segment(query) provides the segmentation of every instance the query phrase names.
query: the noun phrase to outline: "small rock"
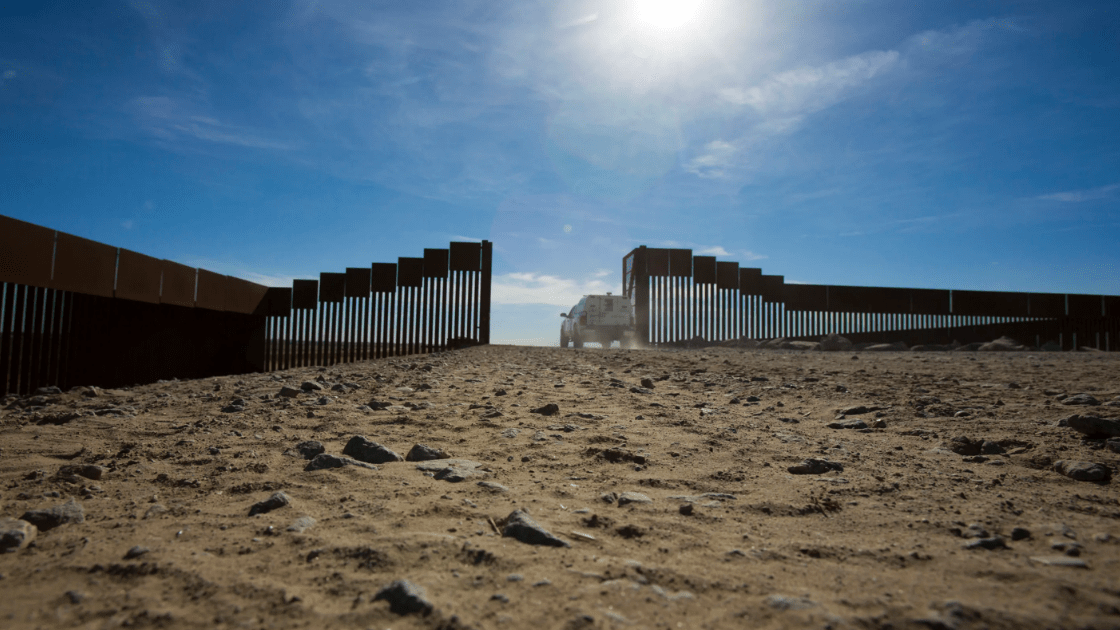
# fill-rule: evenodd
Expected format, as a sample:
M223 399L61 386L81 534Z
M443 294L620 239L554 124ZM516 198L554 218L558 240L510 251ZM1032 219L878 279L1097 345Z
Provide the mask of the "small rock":
M1101 418L1090 416L1074 415L1064 419L1066 425L1087 436L1093 438L1107 438L1120 437L1120 419L1108 418Z
M426 592L422 587L405 580L396 580L387 586L380 589L374 597L373 601L385 600L389 602L390 610L398 615L415 614L426 616L432 612L433 606L426 598Z
M826 336L822 337L819 343L819 350L824 351L851 351L853 343L846 338L834 333Z
M61 467L58 473L59 476L78 476L93 480L100 480L107 469L101 466L88 464L82 465L66 465Z
M527 544L560 547L570 547L569 543L558 538L546 530L522 510L516 510L509 515L505 526L502 530L502 537L510 537Z
M644 387L639 387L635 386L631 387L629 391L636 394L652 394L653 392L652 390Z
M0 552L15 552L25 547L36 538L38 528L29 521L7 517L0 517Z
M300 390L295 389L287 386L281 388L278 394L279 397L288 398L295 398L299 396Z
M782 611L795 610L801 610L813 607L817 605L815 601L800 597L790 597L779 595L771 595L766 598L766 604L772 608Z
M321 442L314 440L308 440L296 444L294 448L296 452L301 457L306 460L310 460L325 452L325 447Z
M975 539L965 544L965 549L980 549L993 550L1002 548L1006 548L1006 544L1003 538L999 536Z
M350 456L360 461L372 464L380 464L403 461L400 455L378 443L369 440L365 436L356 435L351 438L343 449L343 454Z
M875 410L865 405L857 405L840 410L840 414L845 416L850 415L860 415L868 413Z
M478 481L477 485L492 492L499 493L505 493L510 491L506 486L495 482L485 481Z
M33 510L24 513L19 519L32 524L40 531L47 531L64 524L77 523L83 523L85 519L84 508L72 498L65 503L43 510Z
M641 379L640 383L641 387L650 390L654 389L655 387L654 381L649 377Z
M1062 405L1074 405L1097 406L1101 404L1096 398L1089 394L1081 393L1064 398L1061 402Z
M297 533L303 533L316 524L316 520L312 517L308 516L302 516L294 520L292 524L287 527L287 531Z
M948 448L959 455L972 456L981 454L983 442L980 440L973 440L965 436L957 436L951 440Z
M1031 533L1028 529L1021 527L1014 527L1011 531L1011 540L1016 541L1027 539L1031 537Z
M306 381L301 384L300 389L304 391L310 392L315 391L322 391L324 388L320 384L313 381Z
M961 534L961 537L966 538L988 538L990 535L988 531L979 523L970 524Z
M153 518L156 516L167 513L168 509L164 506L158 503L157 503L150 506L145 512L143 518L146 519Z
M885 419L879 418L872 421L871 428L880 429L884 429L888 427L887 423Z
M40 387L36 389L35 394L39 396L57 395L62 393L61 389L56 386L46 386L44 387Z
M437 460L450 458L449 454L442 450L430 447L420 444L415 444L405 456L405 460L412 462Z
M1052 466L1054 471L1075 480L1096 482L1101 481L1108 481L1112 471L1104 464L1067 460L1060 460L1054 462Z
M981 444L981 453L990 455L993 454L1000 454L1005 453L1005 449L997 443L989 440L983 440Z
M270 497L251 506L249 513L250 517L259 514L267 513L279 508L290 505L290 499L283 491L278 491L271 495Z
M560 410L558 405L554 403L550 403L541 407L529 410L531 413L542 414L540 415L550 416L560 412Z
M464 481L468 479L488 476L488 472L482 469L483 464L470 460L452 458L422 462L416 465L418 470L434 473L435 479L456 483Z
M133 546L124 554L124 559L129 560L142 556L150 552L149 548L141 546Z
M869 427L865 421L858 419L851 420L847 420L828 423L827 427L833 429L865 429Z
M359 461L350 457L332 455L327 453L321 453L313 458L304 469L306 471L312 471L328 469L340 468L348 466L352 466L374 470L377 470L377 467L367 463Z
M834 470L842 472L844 469L842 464L826 460L809 458L804 460L798 464L787 468L787 471L793 474L823 474Z
M694 507L692 503L686 503L679 506L678 511L681 515L688 516L693 515L694 511Z
M618 497L618 506L621 507L631 503L646 504L654 502L648 496L641 493L633 492L622 492Z

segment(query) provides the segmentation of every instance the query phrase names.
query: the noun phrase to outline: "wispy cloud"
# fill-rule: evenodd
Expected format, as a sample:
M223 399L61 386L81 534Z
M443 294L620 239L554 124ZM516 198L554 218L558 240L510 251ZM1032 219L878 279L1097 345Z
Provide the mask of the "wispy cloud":
M179 142L191 138L210 143L227 144L259 149L286 150L291 149L290 145L267 138L251 130L222 122L198 111L193 107L179 100L163 96L147 96L134 99L131 106L139 125L144 131L161 140L172 142Z
M803 67L778 74L756 86L748 88L727 88L722 91L723 98L732 103L750 106L764 116L767 121L776 121L778 129L783 131L795 127L794 121L807 114L822 110L841 101L856 88L898 64L900 55L897 51L870 51L816 67Z
M594 279L581 281L549 275L534 273L510 273L493 277L492 285L492 301L496 304L547 304L566 307L572 306L586 294L599 294L611 291L617 293L621 291L620 285L607 284L597 272Z
M684 166L685 170L702 178L711 178L715 179L727 177L729 170L736 162L738 150L736 145L723 140L715 140L706 144L700 154L689 161Z
M696 254L712 256L730 256L729 252L721 246L711 246L703 248L696 251Z
M767 255L759 254L748 250L744 250L740 253L741 257L741 260L748 261L761 260L769 258Z
M1115 191L1120 190L1120 183L1093 188L1080 190L1067 191L1042 195L1036 198L1043 200L1056 201L1070 203L1077 203L1108 198L1113 196Z

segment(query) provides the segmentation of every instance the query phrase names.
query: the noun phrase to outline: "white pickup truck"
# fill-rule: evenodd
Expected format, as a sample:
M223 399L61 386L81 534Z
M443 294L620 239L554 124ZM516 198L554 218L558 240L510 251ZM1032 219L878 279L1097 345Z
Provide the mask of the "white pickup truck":
M631 341L633 334L633 316L630 299L624 296L607 295L587 295L568 312L559 314L564 318L560 334L560 347L567 348L570 341L575 348L581 348L585 342L599 342L603 348L609 348L614 341L619 341L625 346Z

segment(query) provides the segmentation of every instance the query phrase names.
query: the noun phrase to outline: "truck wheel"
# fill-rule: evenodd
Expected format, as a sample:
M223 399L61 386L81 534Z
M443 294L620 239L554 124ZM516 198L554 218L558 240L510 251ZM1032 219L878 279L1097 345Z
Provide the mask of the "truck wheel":
M573 329L572 337L572 341L574 348L583 348L583 340L579 332Z
M560 337L560 348L567 348L569 344L569 340L566 334L561 330Z

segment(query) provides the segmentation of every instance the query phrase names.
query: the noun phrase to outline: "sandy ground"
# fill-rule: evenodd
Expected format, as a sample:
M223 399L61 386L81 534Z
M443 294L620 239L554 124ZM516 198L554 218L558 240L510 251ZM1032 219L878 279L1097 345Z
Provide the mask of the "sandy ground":
M1103 440L1088 439L1058 422L1072 414L1120 417L1120 407L1063 405L1061 396L1087 392L1104 404L1120 395L1120 356L1097 353L862 352L573 350L493 346L442 354L261 374L7 400L0 417L0 517L14 518L76 499L85 517L41 532L29 545L0 556L0 623L3 627L626 628L1120 628L1120 504L1117 483L1076 481L1052 470L1056 460L1102 463L1115 475L1120 456ZM424 471L408 461L310 471L294 446L315 439L336 456L356 434L403 455L419 443L480 464L455 466ZM534 545L498 535L513 510L521 509L568 547ZM423 588L430 612L399 614L377 593L398 579ZM792 474L789 469L808 457L842 465L824 474ZM249 517L250 508L281 490L290 504ZM280 398L280 388L316 380L323 389ZM840 417L886 428L828 428ZM560 410L548 416L530 411L551 402Z

